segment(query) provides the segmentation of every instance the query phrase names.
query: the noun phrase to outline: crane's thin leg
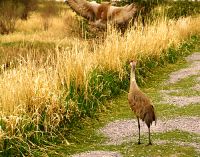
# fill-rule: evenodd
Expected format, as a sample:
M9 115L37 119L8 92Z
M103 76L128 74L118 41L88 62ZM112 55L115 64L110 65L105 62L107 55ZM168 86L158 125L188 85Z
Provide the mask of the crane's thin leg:
M138 144L141 144L140 139L140 124L139 117L137 117L138 123L139 135Z
M150 132L150 126L148 126L149 138L149 144L147 145L152 145L151 140L151 139L150 135L151 137Z

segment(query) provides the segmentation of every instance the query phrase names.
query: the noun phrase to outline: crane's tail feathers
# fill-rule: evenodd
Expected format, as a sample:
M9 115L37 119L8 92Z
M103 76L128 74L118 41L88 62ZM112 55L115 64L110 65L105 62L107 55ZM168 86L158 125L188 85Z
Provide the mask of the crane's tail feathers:
M155 111L154 109L154 111L154 115L155 127L157 123L157 117ZM154 108L153 106L153 110Z

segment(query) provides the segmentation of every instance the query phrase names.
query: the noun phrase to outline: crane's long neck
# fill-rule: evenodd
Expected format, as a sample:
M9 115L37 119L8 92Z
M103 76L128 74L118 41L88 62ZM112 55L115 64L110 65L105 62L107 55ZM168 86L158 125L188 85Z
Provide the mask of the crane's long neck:
M130 89L131 91L139 88L138 87L138 86L136 82L135 73L135 69L131 68L130 82Z

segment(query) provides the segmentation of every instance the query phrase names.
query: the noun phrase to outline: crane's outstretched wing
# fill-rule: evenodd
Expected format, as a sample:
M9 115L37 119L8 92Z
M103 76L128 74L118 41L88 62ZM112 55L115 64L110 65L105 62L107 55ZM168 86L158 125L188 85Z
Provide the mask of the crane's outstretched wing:
M101 5L97 3L93 1L94 2L89 2L85 0L68 0L66 1L69 5L75 12L81 16L82 16L87 19L91 21L94 21L95 19L96 14L98 9L98 6Z
M108 15L109 17L107 18L111 19L109 20L117 24L121 24L126 22L135 17L133 16L137 14L136 13L138 10L137 5L133 3L131 4L123 7L119 7L111 6L109 10Z
M99 4L94 1L90 2L89 2L86 0L66 0L66 1L73 10L77 13L90 21L90 23L98 27L106 27L108 21L116 24L122 24L127 22L136 15L136 13L138 10L139 9L136 4L132 3L132 4L121 7L111 6L110 3L103 2L102 4ZM106 17L104 16L105 14L106 16Z

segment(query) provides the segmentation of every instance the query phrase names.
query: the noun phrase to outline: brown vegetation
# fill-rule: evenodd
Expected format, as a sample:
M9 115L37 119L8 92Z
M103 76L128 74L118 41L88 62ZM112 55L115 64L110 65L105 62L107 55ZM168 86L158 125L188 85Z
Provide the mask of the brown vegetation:
M20 18L24 20L27 20L28 17L30 12L31 11L35 10L37 5L37 0L12 0L2 1L0 0L0 34L4 34L13 33L15 29L16 25L16 23Z

